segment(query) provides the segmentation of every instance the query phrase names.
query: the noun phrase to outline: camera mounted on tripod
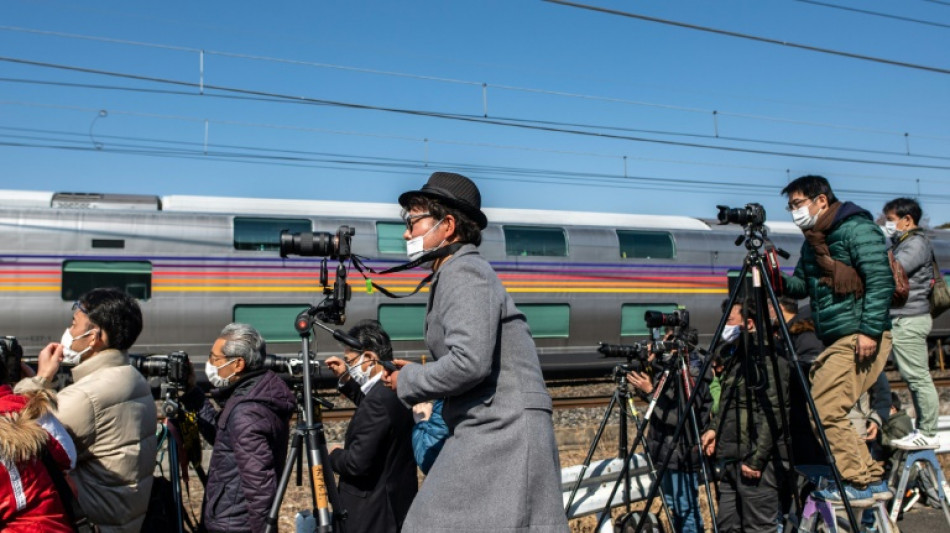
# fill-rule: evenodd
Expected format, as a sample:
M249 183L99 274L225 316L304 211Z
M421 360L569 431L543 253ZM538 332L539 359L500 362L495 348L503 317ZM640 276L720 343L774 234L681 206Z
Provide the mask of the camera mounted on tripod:
M323 257L320 273L320 281L325 299L309 311L310 316L314 316L322 322L340 325L345 323L346 302L351 298L351 287L346 283L347 271L345 264L352 256L352 237L355 233L355 228L342 224L334 235L328 232L307 232L293 233L284 229L280 235L280 257L285 258L289 255L298 255L306 257ZM328 271L328 259L338 260L334 284L330 287Z
M167 417L174 417L177 413L180 406L178 400L179 396L186 391L188 377L191 365L188 354L183 351L177 351L164 355L154 355L150 356L138 355L129 355L131 365L146 378L161 378L160 397L164 399L163 409Z

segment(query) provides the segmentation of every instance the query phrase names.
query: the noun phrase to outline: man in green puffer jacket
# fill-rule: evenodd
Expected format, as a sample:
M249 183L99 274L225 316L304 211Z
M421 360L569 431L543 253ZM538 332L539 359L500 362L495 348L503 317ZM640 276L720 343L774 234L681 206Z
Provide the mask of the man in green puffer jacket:
M798 264L792 276L783 275L786 295L796 298L809 297L817 336L827 347L813 363L810 373L811 392L834 459L845 485L844 489L853 505L871 505L875 499L886 500L892 495L882 480L883 468L874 460L846 417L860 396L869 389L883 369L892 344L889 309L894 289L894 282L886 251L885 239L869 212L849 202L839 202L825 177L808 175L792 181L781 192L788 197L788 209L805 236ZM842 501L839 488L832 482L827 488L814 492L815 497L834 502Z

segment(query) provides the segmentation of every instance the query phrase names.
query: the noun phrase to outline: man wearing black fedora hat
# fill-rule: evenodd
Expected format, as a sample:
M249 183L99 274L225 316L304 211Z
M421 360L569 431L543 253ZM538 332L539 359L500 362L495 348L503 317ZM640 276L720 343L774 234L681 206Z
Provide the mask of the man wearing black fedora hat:
M410 258L425 261L433 269L426 322L426 344L435 360L423 366L398 360L399 371L387 372L383 379L407 405L444 397L443 416L450 434L429 472L404 522L405 532L443 532L450 529L467 532L566 532L568 528L562 504L558 456L551 417L552 402L544 383L536 350L526 321L494 271L477 250L487 219L481 209L481 196L473 181L457 173L435 172L421 189L404 193L399 197L407 227L404 236Z

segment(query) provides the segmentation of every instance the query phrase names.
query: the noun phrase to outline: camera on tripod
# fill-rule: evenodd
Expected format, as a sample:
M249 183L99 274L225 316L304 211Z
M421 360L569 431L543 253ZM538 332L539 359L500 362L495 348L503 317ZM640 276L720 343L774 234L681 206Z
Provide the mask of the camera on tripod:
M183 351L176 351L166 355L155 355L151 356L135 355L130 355L130 364L140 372L145 378L156 377L160 378L179 389L183 389L186 385L190 363L188 354Z
M351 255L351 238L355 233L355 229L345 225L341 225L335 234L327 232L308 232L292 233L288 230L283 230L280 235L279 253L282 258L292 255L311 257L327 257L334 259L347 260Z
M689 329L689 311L682 309L669 313L663 313L659 311L655 311L649 310L645 312L644 319L646 326L650 329L664 327L678 328L684 330Z
M719 212L717 216L720 225L733 224L737 224L745 226L760 226L764 225L766 218L766 213L764 208L761 204L755 203L749 203L743 208L731 208L727 206L717 205Z
M304 369L304 363L302 355L287 356L268 354L264 358L263 365L264 369L272 371L279 374L287 374L292 378L299 378L303 375ZM310 363L310 369L311 375L317 375L319 372L319 361L313 359L313 354L311 354Z
M4 336L0 338L0 356L7 375L7 384L14 384L21 379L21 364L23 357L23 349L14 336Z

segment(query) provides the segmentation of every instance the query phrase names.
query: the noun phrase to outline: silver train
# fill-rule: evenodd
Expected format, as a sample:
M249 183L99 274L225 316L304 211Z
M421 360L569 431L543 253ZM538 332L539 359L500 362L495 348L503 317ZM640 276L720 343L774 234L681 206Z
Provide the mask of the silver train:
M366 264L379 271L406 261L399 205L362 203L185 196L85 194L0 190L0 287L5 303L0 309L0 335L15 335L30 355L59 338L69 322L71 302L88 289L103 286L120 287L140 299L146 324L133 353L156 354L184 350L202 364L221 326L232 321L250 322L265 335L270 353L294 354L300 351L300 339L292 326L297 313L323 299L318 277L322 258L278 257L280 230L334 232L343 224L354 228L353 253L367 258ZM736 241L743 228L686 217L499 209L485 209L490 222L480 248L527 317L545 371L600 369L617 363L597 354L598 343L629 344L647 339L648 332L643 320L645 310L670 312L680 306L690 310L692 325L701 331L701 342L707 345L721 315L720 306L747 253ZM345 328L363 318L379 319L390 334L399 357L418 359L426 354L422 340L426 293L394 301L372 290L353 268L347 280L352 290ZM789 271L794 267L802 240L800 231L788 222L767 221L773 243L793 254L781 267ZM372 279L395 292L410 292L426 272L414 271ZM319 359L340 352L340 347L328 334L318 331L311 347ZM950 264L950 235L939 230L932 235L940 264ZM950 315L935 321L932 339L944 341L950 332ZM331 284L335 265L330 261Z

